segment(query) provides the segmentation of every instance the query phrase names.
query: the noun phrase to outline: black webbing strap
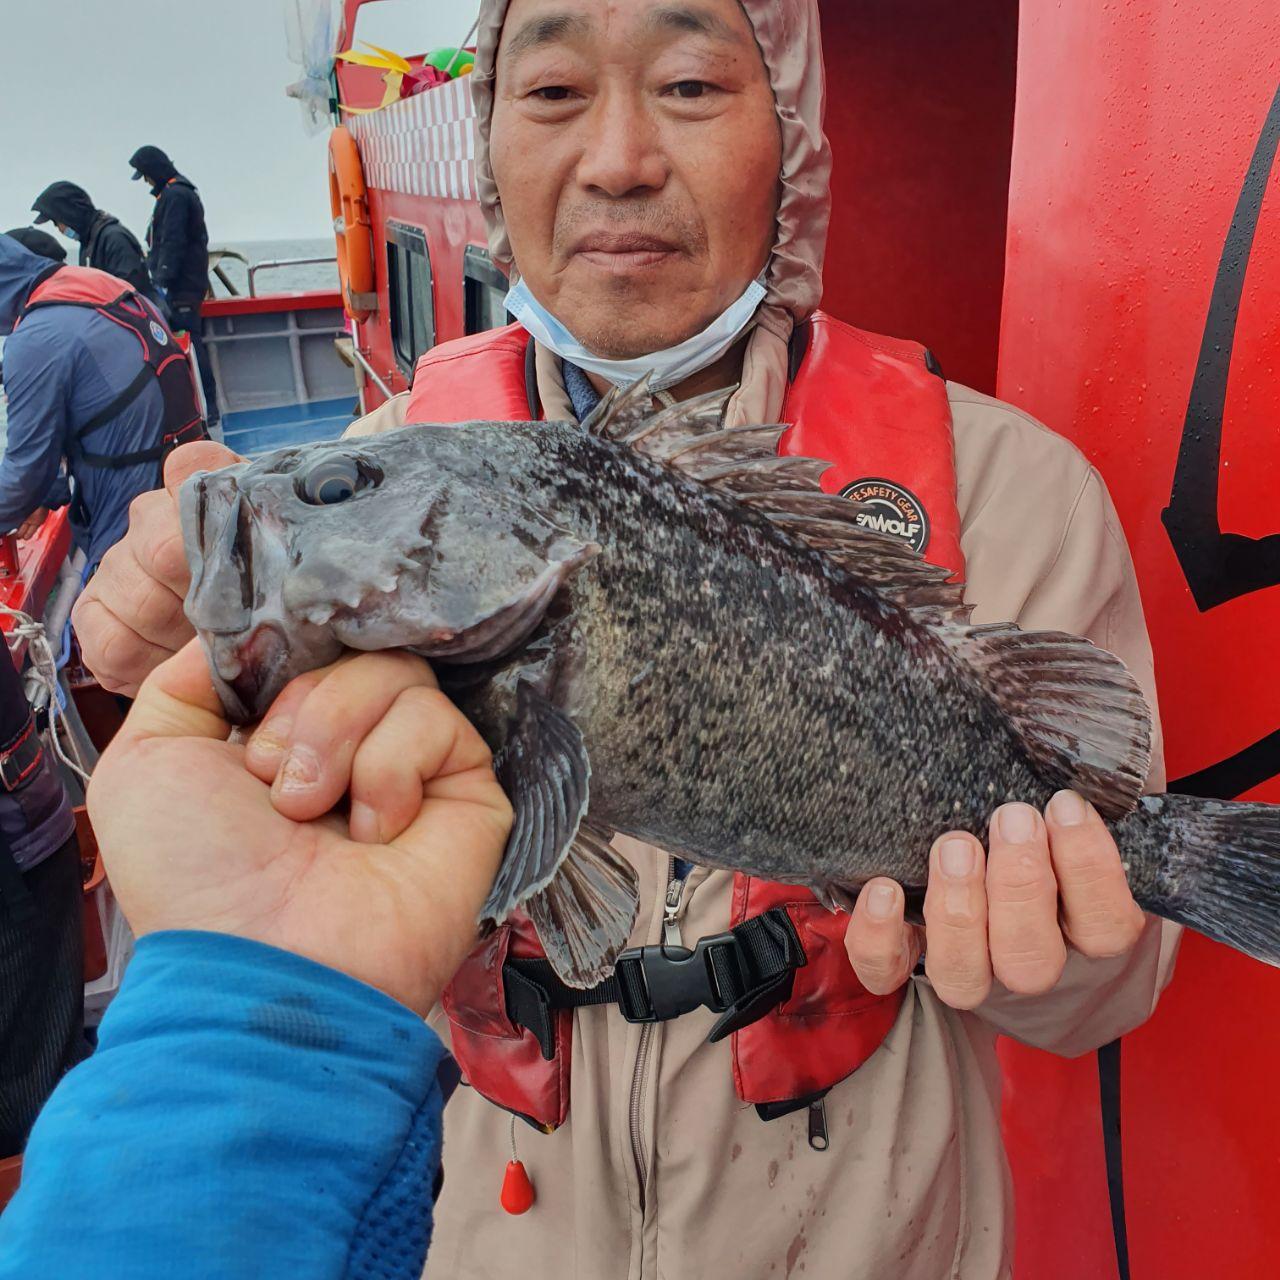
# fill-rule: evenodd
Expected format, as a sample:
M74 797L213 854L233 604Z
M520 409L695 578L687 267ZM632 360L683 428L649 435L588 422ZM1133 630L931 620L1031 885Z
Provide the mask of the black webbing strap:
M91 453L77 446L74 452L74 460L90 466L114 470L145 463L162 461L177 445L210 438L203 420L197 420L178 431L166 435L160 444L142 450L120 455L104 455Z
M137 399L156 376L152 367L145 363L128 385L102 409L90 417L78 430L75 438L77 442L84 437L91 434L115 418ZM85 459L95 456L78 449Z
M556 1010L615 1004L628 1022L666 1021L703 1006L721 1015L708 1037L712 1043L759 1019L790 996L795 970L806 962L793 924L784 908L774 908L728 932L701 939L693 949L658 945L627 949L619 956L613 977L593 988L582 990L564 985L546 959L508 959L502 968L507 1014L514 1024L529 1029L538 1040L544 1059L554 1058Z

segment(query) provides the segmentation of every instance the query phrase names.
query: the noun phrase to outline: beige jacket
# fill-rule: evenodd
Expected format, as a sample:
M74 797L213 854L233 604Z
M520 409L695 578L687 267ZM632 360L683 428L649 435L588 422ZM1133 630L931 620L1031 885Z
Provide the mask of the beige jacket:
M654 1028L628 1024L613 1010L594 1008L576 1012L569 1123L548 1137L517 1124L518 1148L538 1191L535 1208L515 1219L499 1209L498 1195L510 1145L511 1117L466 1088L458 1091L445 1113L444 1180L427 1271L428 1280L785 1280L1000 1280L1009 1275L1014 1221L999 1121L1000 1078L994 1050L997 1031L1069 1056L1095 1048L1147 1019L1171 970L1178 930L1153 920L1136 949L1121 961L1089 961L1073 954L1059 988L1043 998L1022 998L998 991L975 1013L958 1013L939 1002L926 979L915 978L895 1025L875 1056L827 1095L829 1150L810 1149L804 1111L766 1124L734 1095L728 1042L704 1042L714 1016L702 1011ZM1016 619L1025 629L1054 628L1086 636L1124 659L1155 706L1151 653L1127 546L1101 479L1074 447L1014 408L951 384L963 548L976 622ZM681 927L686 942L728 928L732 877L695 869L684 894ZM639 871L642 906L631 943L658 943L669 859L661 851L619 838ZM571 417L553 361L539 361L539 381L548 417ZM403 396L357 425L361 434L401 423ZM447 1021L432 1020L447 1040Z

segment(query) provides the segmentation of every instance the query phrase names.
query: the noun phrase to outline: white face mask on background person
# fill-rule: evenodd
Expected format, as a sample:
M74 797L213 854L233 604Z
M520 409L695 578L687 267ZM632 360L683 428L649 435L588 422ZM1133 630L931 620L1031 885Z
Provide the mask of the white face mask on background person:
M610 359L595 355L586 349L553 314L540 304L522 280L511 288L505 299L506 310L542 345L586 372L597 374L619 387L628 386L647 373L652 375L651 388L655 392L671 387L712 364L724 355L750 325L766 293L764 284L758 279L751 282L742 295L704 329L675 346L638 357L626 359Z

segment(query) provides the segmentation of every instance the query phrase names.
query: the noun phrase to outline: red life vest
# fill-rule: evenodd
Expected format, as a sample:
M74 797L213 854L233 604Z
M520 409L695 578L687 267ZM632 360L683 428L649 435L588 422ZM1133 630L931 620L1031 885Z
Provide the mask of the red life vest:
M208 438L190 361L167 323L126 282L98 269L58 265L37 281L15 323L15 328L29 312L49 306L71 306L88 308L132 334L140 344L142 363L136 376L109 404L77 427L68 447L71 464L114 470L154 461L162 467L165 456L180 444ZM163 398L163 434L152 446L120 455L107 455L89 452L81 442L122 413L153 381L159 383Z
M786 394L781 420L794 424L780 442L779 453L820 458L833 462L822 487L869 504L880 527L912 542L934 562L962 574L950 409L944 382L922 346L860 331L820 312L796 335L805 345ZM731 1037L734 1088L744 1102L766 1106L818 1095L856 1070L877 1050L897 1016L906 988L886 996L871 995L856 978L843 945L848 918L824 908L808 890L737 874L733 879L732 926L775 908L786 909L805 953L787 1000ZM550 1130L561 1125L568 1113L573 1010L561 1009L554 1013L554 1055L548 1061L533 1033L510 1021L503 988L503 966L507 959L532 959L544 954L530 922L519 912L475 949L444 994L454 1053L469 1083L488 1099ZM419 359L407 411L407 422L526 421L539 416L530 336L515 325L443 344Z

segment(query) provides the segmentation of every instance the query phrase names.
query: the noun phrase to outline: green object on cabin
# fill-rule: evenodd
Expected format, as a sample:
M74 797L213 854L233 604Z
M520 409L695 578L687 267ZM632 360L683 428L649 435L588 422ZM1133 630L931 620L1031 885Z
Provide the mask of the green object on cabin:
M456 79L473 71L475 54L465 48L443 47L431 51L424 58L425 64L432 66Z

